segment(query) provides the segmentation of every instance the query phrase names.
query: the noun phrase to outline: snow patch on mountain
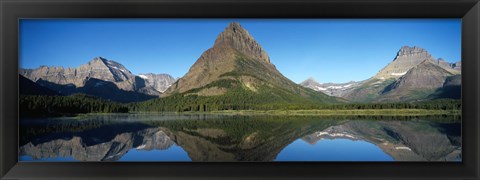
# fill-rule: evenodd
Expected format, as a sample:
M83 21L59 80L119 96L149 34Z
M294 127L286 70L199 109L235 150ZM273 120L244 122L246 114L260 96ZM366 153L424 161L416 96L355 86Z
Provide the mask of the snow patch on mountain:
M391 73L392 76L402 76L406 74L408 72L404 72L400 73Z
M138 75L138 76L144 79L148 79L148 77L142 74Z
M310 78L299 84L301 85L308 88L315 90L315 91L319 91L331 96L335 96L340 97L345 93L351 90L360 85L360 82L350 81L352 82L342 83L319 83L312 78Z

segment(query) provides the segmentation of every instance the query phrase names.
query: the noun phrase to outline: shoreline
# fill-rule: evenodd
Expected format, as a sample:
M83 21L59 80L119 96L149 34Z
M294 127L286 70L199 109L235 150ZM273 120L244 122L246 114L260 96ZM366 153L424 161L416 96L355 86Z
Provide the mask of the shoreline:
M213 114L226 114L249 115L288 115L293 116L297 115L302 116L420 116L443 115L454 115L461 116L461 110L437 110L415 109L361 109L339 110L321 109L318 110L266 110L262 111L258 110L233 110L217 111L207 112Z
M461 116L461 110L438 110L416 109L344 109L340 110L322 109L316 109L312 110L232 110L210 111L202 112L196 111L174 112L128 112L131 114L191 114L204 114L227 115L270 115L309 116L417 116L446 115Z
M330 109L312 109L308 110L232 110L210 111L206 111L202 112L198 111L172 112L145 112L137 111L139 112L117 113L95 113L73 114L62 116L40 117L22 117L25 118L56 118L61 117L80 118L85 116L98 115L136 115L134 114L143 115L153 114L164 115L193 115L198 114L209 115L237 115L254 116L258 115L277 116L319 116L317 117L328 116L375 116L382 117L380 116L393 117L402 117L425 116L462 116L461 110L438 110L416 109L338 109L334 110Z

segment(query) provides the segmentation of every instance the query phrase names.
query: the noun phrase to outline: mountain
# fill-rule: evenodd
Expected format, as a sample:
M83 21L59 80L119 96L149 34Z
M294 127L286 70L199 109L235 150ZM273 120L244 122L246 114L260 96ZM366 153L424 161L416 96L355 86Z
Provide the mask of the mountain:
M448 121L410 120L405 121L380 119L374 120L365 120L361 119L343 120L333 119L326 117L313 118L304 116L287 117L279 116L256 116L247 118L239 116L224 116L214 117L204 116L201 121L194 118L190 119L157 121L127 122L112 121L108 118L93 118L75 122L75 126L70 122L51 122L47 124L37 123L24 125L19 145L19 156L29 156L34 159L68 157L82 161L113 161L121 159L128 153L134 152L139 153L151 150L164 150L175 147L186 153L180 153L175 156L196 161L271 161L278 160L283 151L300 139L312 144L328 139L349 139L375 145L397 161L452 161L461 158L462 147L461 123ZM354 152L358 149L353 149L349 146L342 146L344 151ZM138 118L138 115L130 115L124 118ZM166 156L156 156L157 160ZM307 150L303 155L310 155ZM453 120L447 117L443 118Z
M265 50L254 39L239 23L234 22L229 24L223 32L219 34L213 46L202 54L198 60L194 63L186 74L176 82L165 92L165 96L170 96L175 94L179 94L183 96L194 95L206 97L221 96L233 101L230 97L239 97L243 95L253 98L257 97L262 97L270 102L298 103L311 102L339 102L337 98L328 96L323 93L311 90L298 85L281 74L271 62ZM243 102L248 99L242 99ZM231 102L235 104L240 102Z
M459 74L461 70L457 67L459 63L454 63L452 64L447 62L442 59L434 59L430 53L424 49L420 47L415 47L403 46L398 52L394 60L376 74L373 78L380 79L387 79L392 78L397 79L406 74L407 71L423 62L424 60L430 61L437 65L454 74Z
M434 94L429 95L429 98L433 99L442 98L460 99L462 94L461 89L461 75L455 75L447 78L444 83L442 88L437 89Z
M34 69L20 69L19 73L34 82L57 92L63 95L70 95L76 93L83 93L100 97L106 99L122 102L131 102L142 101L154 98L160 96L161 93L151 84L157 83L154 81L148 81L140 77L133 74L121 64L115 61L106 59L101 57L97 57L87 63L76 68L50 67L44 66Z
M76 160L81 161L117 161L132 149L134 148L138 151L165 150L171 147L174 143L165 133L161 128L150 128L140 125L132 125L131 124L121 126L116 129L107 128L103 127L99 129L73 133L53 134L35 142L30 142L20 147L20 154L30 156L34 159L39 159L47 157L52 158L67 157L71 157ZM103 134L111 135L106 138L102 136L98 137L93 137L88 134L100 133L103 129Z
M445 61L444 59L440 58L439 59L432 61L436 64L449 72L453 74L461 74L461 62L450 63Z
M398 52L394 60L381 70L374 76L364 81L352 90L342 95L343 98L356 102L370 102L375 101L392 102L418 100L451 97L459 97L459 95L448 95L442 90L445 82L449 77L461 74L461 62L449 63L442 59L435 59L429 52L422 48L416 46L412 47L404 46ZM458 90L450 92L458 92Z
M143 78L148 85L152 87L159 92L163 93L164 92L174 83L175 83L176 79L170 75L168 74L158 74L148 73L146 74L139 74L139 77Z
M401 101L408 100L424 99L425 98L439 88L442 88L447 78L454 75L440 66L435 64L428 60L424 60L423 62L409 70L407 73L385 88L384 92L382 92L382 96L378 101L391 100L397 100Z
M43 66L36 69L25 69L20 71L20 75L21 74L30 79L34 81L41 79L57 84L65 85L69 84L73 85L77 87L81 87L85 85L86 80L93 78L99 79L107 81L114 82L121 89L130 91L134 90L135 86L135 76L122 65L114 61L110 61L105 59L101 57L96 57L91 61L76 68L51 67Z
M47 88L40 85L21 75L19 75L19 94L22 95L48 95L52 96L54 95L58 95L58 93L52 90Z
M320 83L316 81L316 80L312 78L308 78L308 79L300 83L301 86L312 89L316 91L319 91L331 96L342 97L344 94L349 92L359 85L362 82L349 81L351 82L343 83Z
M447 160L452 161L461 157L461 140L460 131L452 131L452 127L456 127L456 124L442 123L437 123L429 121L372 121L356 120L329 127L321 131L318 131L302 138L306 142L313 145L325 139L349 139L354 141L361 140L374 144L397 161L443 161Z

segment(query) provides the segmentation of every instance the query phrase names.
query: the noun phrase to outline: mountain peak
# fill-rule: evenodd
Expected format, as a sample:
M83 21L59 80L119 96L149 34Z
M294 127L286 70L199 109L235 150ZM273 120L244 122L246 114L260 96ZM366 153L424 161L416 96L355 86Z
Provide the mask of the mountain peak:
M107 62L109 61L106 58L98 56L99 57L94 57L92 60L87 63L89 65L102 67L104 66L108 66Z
M412 47L408 46L401 47L393 61L377 73L374 77L378 79L386 79L393 78L397 79L407 73L407 71L421 63L425 60L433 61L434 60L431 54L430 54L424 49L420 47L416 46Z
M317 81L312 77L310 77L308 78L301 83L318 83L318 81Z
M246 31L245 30L240 24L241 23L236 22L232 22L228 25L227 29L237 30L236 29L242 30Z
M103 62L107 61L107 59L103 57L100 56L93 58L92 62L93 61L103 61Z
M423 53L427 53L428 55L428 52L424 49L420 47L416 46L411 47L409 46L404 46L398 51L397 56L397 57L400 56L418 54Z
M225 29L222 33L219 34L213 46L230 46L248 56L255 59L262 60L266 62L271 63L268 55L262 47L255 40L249 33L246 29L245 29L237 22L231 22Z
M97 66L102 66L106 65L107 59L104 58L99 56L100 57L95 57L87 63L88 65Z

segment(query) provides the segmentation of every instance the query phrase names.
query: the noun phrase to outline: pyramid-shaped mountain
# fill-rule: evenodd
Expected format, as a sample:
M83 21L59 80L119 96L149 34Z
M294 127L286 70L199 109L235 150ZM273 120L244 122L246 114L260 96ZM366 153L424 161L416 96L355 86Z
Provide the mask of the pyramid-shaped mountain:
M382 98L379 99L379 101L398 101L415 100L427 98L430 94L434 93L437 89L442 88L447 78L452 76L453 74L444 69L428 60L425 60L418 65L412 68L404 75L398 79L393 83L384 89L382 93Z
M445 61L442 58L436 59L426 50L420 47L415 46L411 47L407 46L403 46L398 52L394 60L381 70L373 78L382 79L386 79L393 78L397 79L404 75L411 69L416 66L425 61L429 61L440 67L453 74L460 74L460 68L456 67L460 63L454 63L452 64Z
M403 46L398 52L394 60L382 69L373 77L364 81L352 91L347 93L342 97L355 102L369 102L376 101L391 102L417 100L434 97L438 98L453 97L459 97L459 95L450 96L445 94L444 85L447 80L453 76L459 77L461 73L461 62L451 63L447 62L440 58L436 59L427 51L420 47L415 46L411 47L407 46ZM456 91L448 91L457 94L459 83L455 83L452 88L448 88Z
M267 53L243 27L238 23L234 22L229 24L225 30L219 34L212 48L204 52L201 56L191 67L187 73L174 84L165 92L165 96L177 94L185 96L191 95L208 96L240 97L240 96L264 98L265 102L339 102L338 98L328 96L320 92L316 92L312 90L296 84L281 74L271 62Z

